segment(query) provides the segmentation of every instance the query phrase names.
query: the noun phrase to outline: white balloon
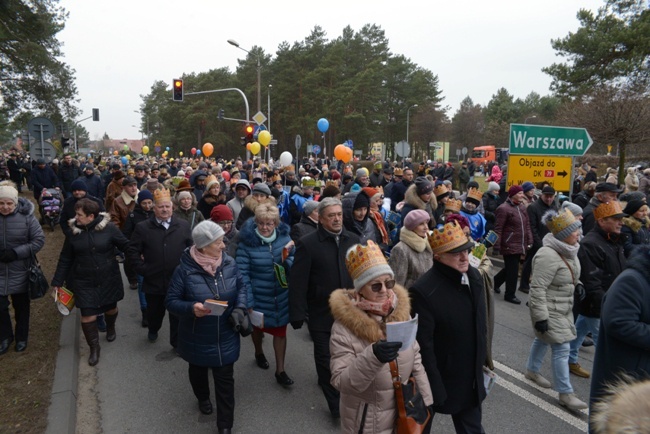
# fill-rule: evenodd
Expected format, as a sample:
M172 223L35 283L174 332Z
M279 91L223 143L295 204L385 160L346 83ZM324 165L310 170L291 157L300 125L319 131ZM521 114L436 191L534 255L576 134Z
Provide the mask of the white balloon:
M291 153L287 151L284 151L280 156L279 160L282 166L285 167L291 165L292 161L293 161L293 157Z

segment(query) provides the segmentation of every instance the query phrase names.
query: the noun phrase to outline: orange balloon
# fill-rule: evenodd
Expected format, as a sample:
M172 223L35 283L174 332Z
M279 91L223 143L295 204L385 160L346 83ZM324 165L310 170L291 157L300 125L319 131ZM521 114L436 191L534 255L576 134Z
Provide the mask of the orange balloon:
M246 146L246 148L249 152L251 149L251 144L253 144L249 142Z
M341 160L343 161L346 154L345 148L346 149L348 148L342 144L338 144L334 149L334 154L337 160Z
M212 154L214 150L214 148L212 144L208 142L204 144L202 148L202 152L206 157L210 157Z
M345 163L347 163L352 160L353 156L353 152L352 149L347 147L348 146L340 145L344 147L344 150L345 154L341 160Z
M119 153L116 149L113 153L114 155L118 155Z

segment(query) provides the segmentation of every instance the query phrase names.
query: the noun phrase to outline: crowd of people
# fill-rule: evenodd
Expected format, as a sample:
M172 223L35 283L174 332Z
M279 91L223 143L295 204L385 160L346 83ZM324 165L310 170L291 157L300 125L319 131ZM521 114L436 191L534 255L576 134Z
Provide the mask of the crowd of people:
M52 282L55 292L64 286L74 294L92 367L100 362L100 333L115 342L119 302L124 298L120 262L131 290L137 291L147 341L156 343L165 315L169 322L169 344L188 364L189 381L202 414L213 413L208 373L213 370L218 432L230 433L234 423L234 364L239 358L241 337L251 336L257 367L267 370L274 364L276 382L284 388L294 385L286 364L287 326L299 329L306 325L313 342L316 375L331 415L340 419L343 432L393 432L396 406L391 363L398 362L401 378L414 377L432 418L436 413L451 415L457 433L483 433L481 404L488 392L483 377L494 369L491 348L495 318L495 296L505 284L503 301L519 305L518 291L527 294L534 338L525 370L526 379L557 392L559 404L574 412L597 404L608 395L608 384L621 373L639 377L650 368L646 362L650 301L647 293L650 258L650 222L645 188L650 189L650 171L631 168L624 184L594 179L595 168L576 173L576 193L571 199L548 184L507 185L507 167L490 164L482 192L471 160L454 169L452 163L373 162L369 167L309 158L297 166L281 167L269 162L197 158L79 161L66 154L54 165L36 159L29 184L22 175L0 185L0 225L4 226L0 265L5 271L0 278L0 355L16 340L15 351L26 350L29 325L29 300L24 270L45 241L33 204L18 193L26 185L38 200L44 189L58 189L64 198L60 222L65 240ZM597 346L589 405L574 394L569 376L591 377L577 360L582 345ZM386 323L409 320L418 315L417 339L407 347L387 340ZM552 382L539 373L548 346L552 352ZM263 349L264 335L272 335L273 363L268 361ZM497 272L489 257L503 257L503 268ZM10 298L15 312L15 328L9 317Z

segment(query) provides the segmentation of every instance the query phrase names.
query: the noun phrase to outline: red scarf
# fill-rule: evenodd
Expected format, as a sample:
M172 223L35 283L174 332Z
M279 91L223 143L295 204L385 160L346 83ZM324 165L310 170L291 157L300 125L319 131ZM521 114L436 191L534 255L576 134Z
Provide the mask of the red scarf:
M381 234L382 239L382 243L388 245L389 241L388 233L382 216L380 212L370 209L370 215L371 219L375 222Z

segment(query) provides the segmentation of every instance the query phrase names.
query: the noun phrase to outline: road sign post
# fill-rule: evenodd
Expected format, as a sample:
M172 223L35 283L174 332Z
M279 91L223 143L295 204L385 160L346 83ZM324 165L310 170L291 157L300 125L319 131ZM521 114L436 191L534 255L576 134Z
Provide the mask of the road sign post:
M510 124L509 148L510 154L521 155L542 155L565 156L583 156L592 145L593 141L585 128L575 128L552 126L548 126L521 124Z

